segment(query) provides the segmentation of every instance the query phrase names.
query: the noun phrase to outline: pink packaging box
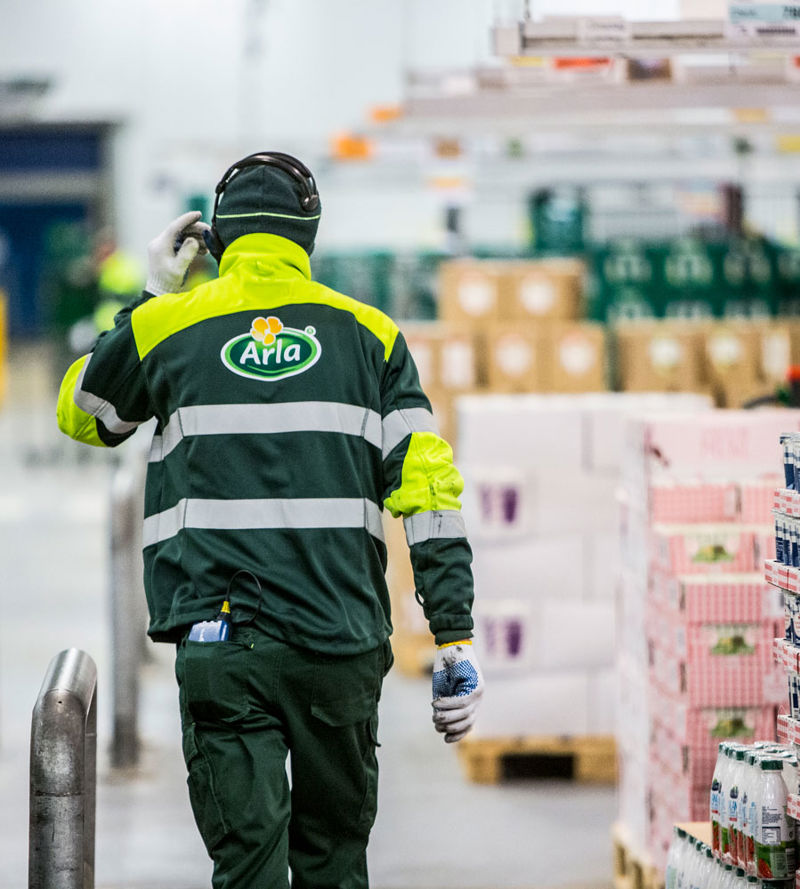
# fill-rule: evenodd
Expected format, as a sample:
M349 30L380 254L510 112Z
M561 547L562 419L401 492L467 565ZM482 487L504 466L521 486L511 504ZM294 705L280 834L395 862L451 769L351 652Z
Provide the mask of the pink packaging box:
M694 665L673 657L658 647L652 647L653 662L650 671L650 680L656 691L679 697L690 707L756 707L780 702L786 693L779 700L775 700L777 693L774 669L750 656L733 656L717 659L708 659Z
M688 521L712 523L733 522L738 521L738 488L733 482L676 481L665 479L653 482L649 489L649 516L651 523L684 523ZM771 514L767 514L767 520L771 520Z
M744 523L759 524L770 524L772 517L773 502L776 487L780 482L780 477L774 476L763 480L744 482L739 485L739 520Z
M772 585L795 594L800 594L800 569L784 565L773 559L767 559L764 564L765 579Z
M654 807L670 817L672 822L709 820L710 781L694 784L685 776L681 775L671 767L670 763L659 757L656 750L651 749L650 789L651 801L655 803Z
M785 744L792 744L796 746L800 746L800 720L794 719L787 714L782 714L777 717L777 736L780 743Z
M766 621L744 623L730 621L710 623L689 623L674 618L673 612L662 612L651 609L648 621L650 637L654 646L663 650L669 656L686 662L690 670L714 670L735 662L737 666L764 672L773 663L773 641L776 635L776 622L773 618Z
M651 578L651 594L658 608L665 608L674 612L687 622L721 622L725 621L747 623L757 622L781 614L775 600L781 597L759 573L675 576L662 572L654 572Z
M786 672L800 673L800 648L795 646L788 640L783 637L776 637L773 643L773 657L777 664Z
M754 526L724 525L658 525L653 527L651 556L653 563L665 571L677 575L689 574L753 572L761 563L757 557L757 536L772 533L772 529Z
M704 751L716 758L718 744L724 740L732 740L743 743L750 743L754 740L775 738L776 708L773 704L750 707L690 707L680 699L660 694L652 712L652 720L662 725L678 740L697 751Z
M764 411L719 410L688 415L661 415L636 420L629 429L627 439L636 448L642 448L648 474L682 477L702 475L707 478L738 478L774 474L781 464L779 435L800 430L800 410L770 409Z

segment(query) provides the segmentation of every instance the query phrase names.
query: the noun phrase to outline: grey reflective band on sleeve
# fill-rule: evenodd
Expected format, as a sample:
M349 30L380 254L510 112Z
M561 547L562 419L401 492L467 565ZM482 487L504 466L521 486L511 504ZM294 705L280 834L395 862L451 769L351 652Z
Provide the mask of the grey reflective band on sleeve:
M382 435L380 416L376 411L360 406L336 402L305 401L270 404L228 404L185 406L175 411L162 431L159 444L151 449L150 462L162 461L186 437L206 435L266 434L300 432L330 432L361 437L376 448L381 446Z
M83 381L91 360L91 355L83 366L77 379L73 398L76 405L84 411L102 422L107 430L115 434L124 434L134 430L145 421L134 422L121 420L117 413L116 408L109 402L83 389Z
M393 411L383 418L382 427L382 455L384 460L399 443L411 433L428 432L438 434L438 428L435 419L430 411L424 408L407 408Z
M427 511L407 516L403 519L407 542L409 547L431 539L466 538L466 528L462 514L453 510L442 510L440 511Z
M143 525L143 546L147 547L173 537L183 529L227 530L278 529L364 528L377 539L384 540L380 509L377 504L364 498L298 498L294 499L254 499L232 500L206 499L183 499L171 508L147 517Z

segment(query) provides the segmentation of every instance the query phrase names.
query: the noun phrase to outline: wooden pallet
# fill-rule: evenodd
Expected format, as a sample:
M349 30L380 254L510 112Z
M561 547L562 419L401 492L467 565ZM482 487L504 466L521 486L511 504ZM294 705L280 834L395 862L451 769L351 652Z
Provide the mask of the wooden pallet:
M649 860L646 854L632 848L625 835L624 829L616 823L612 829L613 854L614 858L614 889L664 889L664 875Z
M467 777L473 782L491 784L497 783L513 770L514 776L539 778L566 777L579 782L596 783L615 783L617 772L615 739L608 736L532 736L500 739L474 738L468 736L458 744L458 752Z

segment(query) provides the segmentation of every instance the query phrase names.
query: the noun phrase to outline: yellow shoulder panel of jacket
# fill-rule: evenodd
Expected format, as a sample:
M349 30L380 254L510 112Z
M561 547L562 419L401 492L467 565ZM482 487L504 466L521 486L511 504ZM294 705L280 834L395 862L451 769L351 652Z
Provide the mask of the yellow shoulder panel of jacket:
M369 330L384 346L384 360L388 360L398 333L397 325L381 311L316 283L303 280L281 281L281 286L275 288L274 296L265 288L251 294L238 293L234 296L224 277L204 284L187 293L167 294L150 299L133 310L131 322L139 358L143 359L151 350L172 335L203 321L240 311L264 311L290 304L321 304L352 313L358 322Z
M90 355L85 355L73 363L68 370L61 384L57 405L57 420L59 429L68 436L80 442L99 447L108 447L99 437L95 417L82 409L76 404L74 396L79 377Z
M395 518L428 511L446 510L461 511L459 498L464 486L463 479L453 463L452 448L434 432L414 432L411 437L402 468L400 487L393 491L383 504Z

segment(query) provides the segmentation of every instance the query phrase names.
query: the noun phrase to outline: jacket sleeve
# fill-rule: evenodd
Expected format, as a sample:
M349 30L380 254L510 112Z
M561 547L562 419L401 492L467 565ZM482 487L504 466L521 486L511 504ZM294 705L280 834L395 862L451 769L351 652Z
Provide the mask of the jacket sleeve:
M402 516L415 580L416 593L438 645L472 637L473 622L471 612L473 599L472 556L464 525L459 497L463 489L463 480L454 465L451 447L438 435L430 404L420 385L417 371L402 334L398 334L385 365L382 392L382 410L384 477L384 504L394 517Z
M72 439L99 447L114 447L130 437L138 426L150 419L153 415L144 374L132 330L131 315L133 309L152 295L146 293L116 315L114 327L100 334L92 352L81 357L71 365L61 384L57 406L58 428Z

